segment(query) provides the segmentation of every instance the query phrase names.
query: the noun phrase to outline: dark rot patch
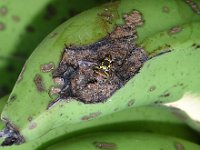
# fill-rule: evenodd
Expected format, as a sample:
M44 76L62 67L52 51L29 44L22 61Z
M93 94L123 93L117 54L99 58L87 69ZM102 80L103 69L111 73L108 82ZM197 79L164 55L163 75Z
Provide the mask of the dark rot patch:
M170 11L169 7L167 6L163 6L162 11L165 13L169 13Z
M21 136L18 130L14 125L10 123L9 119L5 118L3 118L4 123L5 121L6 127L2 132L2 134L1 132L3 138L5 138L5 139L1 144L1 146L9 146L15 144L19 145L20 144L24 143L25 141L23 136Z
M49 20L51 20L57 13L57 11L55 7L51 4L49 4L48 6L47 4L45 15L44 14L44 19Z
M1 21L0 23L0 31L6 30L4 29L6 28L5 23L4 25Z
M38 91L40 92L44 92L45 90L43 82L41 75L37 74L36 74L34 78L34 82Z
M185 0L186 3L191 7L194 12L200 15L200 8L197 3L192 0Z
M36 29L32 26L30 25L26 27L26 31L30 33L33 33L35 30Z
M7 15L8 11L7 7L6 6L2 6L1 8L0 6L0 15L3 16Z
M180 26L177 26L173 27L170 29L168 33L171 35L174 34L178 33L182 31L182 28Z
M135 102L135 100L130 100L128 103L128 107L131 107Z
M94 112L96 113L91 113L88 115L82 117L81 120L82 120L86 121L97 117L102 114L100 113L102 112Z
M174 146L176 149L177 150L185 150L185 148L181 143L177 142L176 143L175 141Z
M72 98L76 99L85 103L91 103L102 102L111 96L114 92L120 88L136 74L140 69L143 65L144 62L148 60L148 57L144 50L136 46L135 40L137 37L135 28L142 25L143 23L141 15L138 11L133 11L132 13L124 15L125 25L117 26L108 36L97 42L90 45L83 46L79 46L70 45L65 47L62 59L60 63L58 68L53 72L53 78L60 78L64 80L64 85L61 90L59 94L59 99L65 99Z
M97 148L102 149L113 150L117 148L117 145L115 143L105 142L100 142L96 141L92 143L94 144L93 145Z
M47 72L51 72L55 67L54 63L50 62L51 63L41 65L41 67L40 68L42 72L46 73Z
M20 21L20 17L15 15L14 16L13 14L12 19L14 22L19 22Z

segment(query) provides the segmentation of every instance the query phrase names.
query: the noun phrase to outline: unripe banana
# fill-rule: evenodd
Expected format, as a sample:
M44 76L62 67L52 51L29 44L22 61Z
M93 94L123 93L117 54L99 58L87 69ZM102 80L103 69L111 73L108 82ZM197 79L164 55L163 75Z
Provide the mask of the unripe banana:
M89 8L93 7L101 3L107 1L105 0L96 1L92 0L86 0L81 5L78 0L68 0L62 1L56 0L38 0L34 1L30 0L23 0L17 1L7 0L0 2L0 72L1 76L0 81L0 96L5 94L9 91L11 91L14 84L26 59L31 53L42 39L51 31L55 28L62 22L66 20L77 13ZM29 8L27 9L23 8Z
M35 50L27 61L21 74L12 92L8 102L2 113L2 118L10 130L15 131L15 136L18 136L17 144L27 141L27 142L40 137L53 129L63 125L70 126L74 126L74 124L102 116L118 111L134 106L146 105L159 102L178 101L182 95L188 92L200 94L199 84L200 68L198 67L200 34L199 33L200 24L199 23L200 17L198 13L190 8L188 4L183 1L167 1L163 0L155 1L151 0L137 1L127 0L119 2L111 3L85 12L67 21L51 33L47 37ZM160 36L155 43L160 46L160 49L146 49L149 45L145 42L159 32L168 33L168 36ZM86 87L75 85L79 82L86 81L81 79L94 74L98 74L95 77L82 84ZM104 93L97 91L98 95L92 92L99 83L99 87ZM166 42L163 42L166 37L169 41L170 47L165 47ZM186 39L186 43L179 43L179 39ZM117 71L127 66L131 67L127 70ZM180 25L181 31L173 29ZM84 75L79 77L74 73L78 70L78 74ZM116 49L122 53L116 56ZM125 56L121 63L119 56ZM190 74L190 80L186 80L187 74ZM194 31L189 34L192 38L188 38L188 31ZM97 55L93 51L101 49ZM109 80L111 79L114 81L111 87ZM112 72L112 64L116 67ZM133 52L126 52L126 50L133 50ZM103 59L99 57L102 52ZM151 45L154 41L149 40ZM76 60L82 57L85 59ZM84 53L78 53L79 50ZM110 54L106 53L111 50ZM181 66L177 61L182 63ZM133 67L129 66L130 62ZM90 72L85 75L86 71ZM194 4L197 6L199 2ZM93 55L85 57L89 54Z
M144 107L140 107L127 109L110 115L104 116L98 119L95 119L70 126L66 126L64 125L61 127L53 130L44 136L34 140L28 142L19 146L14 146L3 148L8 150L15 149L13 150L22 149L30 149L28 150L43 149L43 150L48 146L53 145L53 143L57 143L58 140L68 137L70 139L74 137L84 135L88 133L105 132L120 132L144 132L160 134L171 136L187 140L191 142L198 143L200 137L195 132L190 129L177 118L173 111L166 107L154 107L146 106ZM66 130L68 134L63 136ZM57 147L63 147L62 146Z
M72 125L72 126L67 125L67 124L60 127L52 130L45 135L35 140L33 140L19 146L30 147L33 149L46 149L44 148L53 144L53 143L57 143L62 138L67 138L71 139L72 138L80 135L84 135L88 133L103 132L142 132L147 132L172 136L190 141L198 144L199 139L199 135L195 132L190 129L179 120L181 117L176 115L174 111L171 111L171 109L166 107L152 107L146 106L144 107L139 107L127 109L119 112L88 121Z
M200 146L197 144L192 143L187 141L172 137L156 134L149 133L135 132L106 132L102 133L98 133L88 134L78 137L75 137L71 139L67 139L54 145L49 147L44 150L69 150L67 149L74 150L80 149L85 150L93 150L100 149L113 150L117 149L122 150L146 150L144 149L153 150L199 150Z

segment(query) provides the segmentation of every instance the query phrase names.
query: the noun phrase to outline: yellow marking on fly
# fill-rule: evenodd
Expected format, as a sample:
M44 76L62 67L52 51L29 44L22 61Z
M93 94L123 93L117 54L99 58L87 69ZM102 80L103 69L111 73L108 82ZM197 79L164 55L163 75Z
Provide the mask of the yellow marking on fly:
M111 62L111 56L109 55L106 57L105 57L101 63L101 65L97 67L95 67L96 71L95 72L101 76L103 76L105 78L109 78L110 76L109 72L111 67L111 64L112 60Z

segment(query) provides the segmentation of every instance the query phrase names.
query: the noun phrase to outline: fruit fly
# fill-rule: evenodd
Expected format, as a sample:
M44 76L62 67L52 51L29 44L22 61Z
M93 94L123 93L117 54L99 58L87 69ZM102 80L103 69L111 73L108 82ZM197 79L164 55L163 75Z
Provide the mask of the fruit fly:
M105 56L100 65L94 68L95 73L96 73L101 76L107 79L110 77L110 72L112 60L111 59L111 55L106 55L108 56Z

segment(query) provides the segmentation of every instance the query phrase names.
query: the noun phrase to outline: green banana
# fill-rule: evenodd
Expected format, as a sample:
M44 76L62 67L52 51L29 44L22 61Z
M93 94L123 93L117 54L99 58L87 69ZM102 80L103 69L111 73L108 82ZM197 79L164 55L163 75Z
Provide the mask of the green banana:
M89 10L67 21L47 36L44 40L35 50L27 61L25 66L12 92L8 102L2 113L2 120L6 123L8 128L16 133L19 138L17 144L30 141L40 137L53 129L64 125L69 126L73 126L77 123L96 118L112 113L118 108L118 111L134 106L146 105L158 102L161 103L175 101L179 100L185 93L197 94L200 93L198 86L199 84L199 74L198 59L200 55L198 55L199 31L200 26L199 21L200 18L197 12L193 10L183 1L168 1L160 0L156 2L152 0L146 1L135 1L128 0L109 4ZM91 44L98 41L101 44L105 41L99 41L103 38L108 37L115 40L119 37L117 30L121 31L124 37L128 38L127 43L133 42L132 40L136 38L135 45L140 45L136 48L144 47L144 52L141 53L142 57L146 51L148 59L141 67L138 73L119 90L118 90L103 103L86 104L82 102L72 99L69 101L60 99L56 102L54 101L58 96L55 90L59 91L59 87L53 81L51 71L58 67L64 47L69 49L75 45L75 48L84 49L81 45L87 45L96 46ZM182 29L179 32L173 28L178 26ZM105 68L103 60L103 65L96 69L98 72L101 68ZM151 43L156 43L157 48L152 48ZM177 64L176 60L181 62L183 64ZM188 81L187 74L191 75ZM165 12L167 7L170 12ZM108 67L103 70L109 70L109 65ZM49 108L53 101L55 103ZM137 30L137 37L134 31ZM164 53L169 50L172 50L168 53ZM180 43L179 39L184 39ZM63 131L64 135L68 131ZM58 83L62 84L61 79ZM189 66L193 66L192 70ZM107 77L107 73L103 74ZM184 88L180 87L184 84ZM164 42L166 38L168 41ZM160 35L159 39L157 34ZM179 11L180 9L185 11ZM191 118L196 120L197 118ZM123 30L128 29L128 31Z
M151 150L185 150L183 149L199 150L200 146L197 144L192 143L187 141L172 137L157 134L137 132L105 132L101 133L90 134L87 134L82 136L64 140L54 145L49 147L44 150L68 150L66 149L75 150L80 149L80 148L84 150L95 150L99 149L114 150L118 149L129 150L142 150L146 149Z
M143 107L132 108L115 113L110 115L104 116L98 119L91 120L86 122L84 122L70 126L63 125L62 127L55 129L51 131L47 134L37 139L30 141L19 146L4 147L4 149L12 150L23 149L32 149L37 150L41 149L46 149L46 147L50 146L57 142L67 138L70 139L74 137L84 135L88 133L105 132L146 132L151 133L162 134L168 136L172 136L186 140L194 143L198 143L199 139L198 134L193 131L189 128L180 120L174 114L169 108L165 107L154 107L147 106ZM63 135L65 131L67 131L68 135Z
M66 20L77 13L100 4L107 1L105 0L96 1L92 0L85 0L82 5L78 0L69 0L62 2L58 0L45 0L41 1L37 0L33 1L29 0L21 0L18 2L10 0L0 2L0 42L1 40L0 49L0 70L1 74L0 85L0 96L10 92L16 80L25 61L40 41L52 30L62 22ZM29 7L28 11L24 8Z
M198 135L179 120L171 109L164 107L154 107L146 106L142 107L132 108L109 115L96 119L87 122L83 122L74 126L70 126L66 127L65 125L58 129L52 131L46 135L42 137L17 147L7 147L7 149L45 149L49 145L53 145L52 140L55 138L63 139L61 135L63 135L63 131L67 129L68 135L64 138L85 134L89 132L92 133L109 131L116 132L128 131L131 132L147 132L161 134L168 135L176 137L197 143L198 141ZM7 96L0 99L0 109L2 109L6 102ZM122 128L125 126L127 128ZM79 132L77 135L77 130ZM176 130L176 132L173 131ZM63 147L62 146L57 147Z

